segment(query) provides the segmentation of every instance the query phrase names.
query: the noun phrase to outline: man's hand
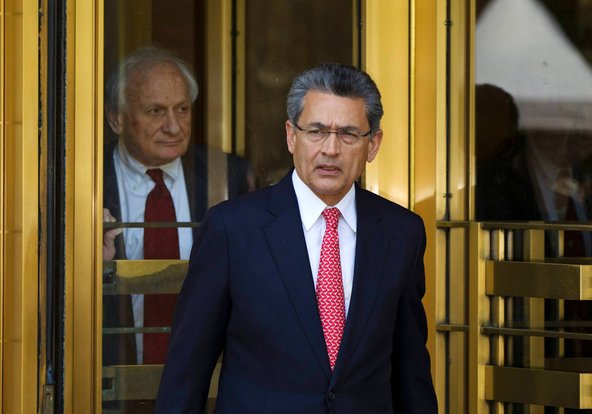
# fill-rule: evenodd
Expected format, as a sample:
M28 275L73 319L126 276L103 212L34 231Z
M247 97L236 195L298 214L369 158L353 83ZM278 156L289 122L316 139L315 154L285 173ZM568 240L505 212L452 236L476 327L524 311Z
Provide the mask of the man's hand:
M115 239L118 235L122 233L123 229L121 228L115 228L104 232L103 243L103 260L112 260L115 256L116 251L115 246ZM103 211L103 219L105 223L111 223L116 222L115 216L114 218L108 209L104 208Z

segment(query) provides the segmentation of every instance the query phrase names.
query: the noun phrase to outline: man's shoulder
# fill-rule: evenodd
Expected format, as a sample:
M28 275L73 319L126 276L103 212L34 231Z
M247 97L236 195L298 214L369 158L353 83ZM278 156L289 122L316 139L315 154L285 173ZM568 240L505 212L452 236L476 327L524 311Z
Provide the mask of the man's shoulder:
M234 234L247 234L252 232L259 228L264 227L274 220L275 216L269 211L269 198L272 191L272 187L265 187L224 201L210 208L207 213L204 222L221 220L228 231Z

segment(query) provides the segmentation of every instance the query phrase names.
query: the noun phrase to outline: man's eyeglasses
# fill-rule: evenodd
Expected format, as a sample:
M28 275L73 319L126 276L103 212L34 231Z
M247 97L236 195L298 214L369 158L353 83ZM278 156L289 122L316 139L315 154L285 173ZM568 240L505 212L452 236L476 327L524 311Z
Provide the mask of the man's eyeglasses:
M344 129L332 130L325 128L316 128L306 129L302 128L296 123L290 123L298 130L304 133L308 140L313 143L322 143L332 134L336 134L337 138L344 144L351 145L358 143L362 138L370 136L372 129L365 133L361 134L353 130Z

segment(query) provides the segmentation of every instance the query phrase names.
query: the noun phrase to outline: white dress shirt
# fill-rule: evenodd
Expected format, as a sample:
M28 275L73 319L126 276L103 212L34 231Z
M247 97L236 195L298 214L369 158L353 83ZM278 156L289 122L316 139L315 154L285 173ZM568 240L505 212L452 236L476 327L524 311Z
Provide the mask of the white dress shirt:
M313 279L315 287L317 281L322 240L326 226L322 211L326 208L335 207L339 209L341 213L338 228L341 263L346 315L348 314L352 291L355 259L357 223L357 213L355 203L355 186L353 185L345 196L334 206L328 206L314 194L310 188L303 182L294 169L292 176L292 180L298 202Z
M144 215L146 198L155 185L154 181L146 174L148 168L130 155L121 139L113 155L114 167L116 173L122 217L118 218L123 222L144 222ZM171 194L175 208L176 219L180 222L190 222L191 218L189 204L181 160L178 158L167 164L152 168L159 168L163 170L163 179ZM143 228L125 228L123 233L127 260L139 260L144 258L143 247ZM191 228L178 228L180 259L188 259L191 251L193 237ZM135 327L143 327L144 296L140 294L133 294L132 300ZM143 360L143 339L142 334L136 334L137 355L139 365Z

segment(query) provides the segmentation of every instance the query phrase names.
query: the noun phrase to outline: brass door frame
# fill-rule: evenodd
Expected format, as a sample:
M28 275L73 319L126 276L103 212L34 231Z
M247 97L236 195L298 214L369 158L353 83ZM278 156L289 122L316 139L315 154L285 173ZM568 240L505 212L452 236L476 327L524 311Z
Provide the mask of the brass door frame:
M102 322L100 305L102 264L102 206L103 78L103 1L78 1L72 0L68 2L67 41L68 46L67 73L71 87L67 94L67 153L72 155L66 161L66 261L65 346L64 413L101 412L101 392L101 328Z
M462 296L467 296L465 233L456 229L440 230L436 223L446 217L467 220L469 212L467 177L469 172L469 142L470 114L467 110L470 94L471 66L467 65L471 58L470 9L472 1L462 2L411 0L395 4L377 1L365 6L365 68L375 77L383 95L386 111L383 124L385 136L379 157L366 169L366 183L368 188L409 208L421 215L425 222L428 245L424 260L426 272L426 294L424 300L428 321L428 347L432 360L432 372L441 412L465 412L468 403L466 379L446 390L449 378L466 378L466 327L454 332L443 332L435 327L445 322L467 325L467 301L451 301L446 295L446 288L451 287ZM449 245L462 246L456 254L448 256ZM452 354L457 363L451 366L447 361ZM452 280L447 281L448 275L460 275Z
M0 310L0 413L12 413L17 412L32 413L38 410L38 399L31 396L37 395L39 346L38 341L38 279L39 251L38 247L39 173L36 155L39 149L38 112L39 38L38 1L6 1L0 2L0 144L0 232Z
M465 93L468 79L464 69L466 42L465 30L467 7L464 2L453 2L457 7L447 11L447 1L413 0L406 2L392 2L386 1L366 2L364 20L365 69L375 78L382 93L385 110L383 125L385 136L379 156L366 170L366 187L417 212L424 219L428 244L424 259L426 274L426 293L424 300L428 322L428 347L432 361L432 372L441 412L448 406L452 412L463 412L467 403L463 386L449 394L451 401L446 402L447 358L448 335L436 331L436 325L446 318L445 278L448 271L459 270L464 273L463 255L458 255L447 271L446 243L448 237L462 243L463 235L459 232L452 232L449 237L436 227L437 220L445 218L447 203L456 216L466 214L465 158ZM456 152L462 158L452 160L457 167L452 171L455 188L448 189L444 172L451 161L446 157L451 145L460 150ZM448 98L446 80L447 58L454 66L458 94ZM447 56L447 30L454 45L453 56ZM464 310L459 302L457 311L460 321L464 322ZM464 375L465 366L455 367L457 375ZM461 354L463 338L460 340L455 353ZM462 292L466 288L457 280L458 289Z
M232 0L206 0L206 25L208 44L206 57L208 89L217 92L207 95L207 122L206 145L220 149L226 152L232 152L232 138L231 133L232 111L231 103L232 95L232 25L231 18Z

